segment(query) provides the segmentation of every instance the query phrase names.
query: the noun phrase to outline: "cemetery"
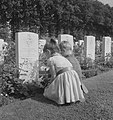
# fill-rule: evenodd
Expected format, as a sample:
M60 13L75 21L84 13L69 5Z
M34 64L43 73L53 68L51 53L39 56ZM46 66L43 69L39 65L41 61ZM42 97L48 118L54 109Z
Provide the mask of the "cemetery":
M47 60L43 53L43 48L47 41L46 39L39 39L39 37L37 33L29 32L19 32L15 34L16 44L14 45L15 49L16 57L16 63L11 65L11 61L7 61L5 64L5 59L9 58L8 53L13 48L7 48L9 47L7 43L5 43L1 38L1 54L4 52L3 56L1 55L1 75L0 79L2 80L1 87L1 93L2 97L1 102L1 107L8 104L9 106L11 102L19 102L23 100L26 100L30 98L37 99L36 95L37 96L41 98L37 98L42 99L43 88L46 83L45 82L46 79L49 79L46 70L47 72L46 60ZM84 36L84 40L83 40L81 45L79 41L77 45L75 45L74 42L71 42L73 52L81 65L83 77L83 82L84 80L87 87L87 79L95 79L92 81L100 81L102 80L98 76L108 73L106 72L112 70L113 66L112 46L112 42L110 37L104 37L102 38L102 42L97 46L96 41L94 36ZM67 40L73 41L73 36L67 34L58 35L61 37L58 37L58 42L62 40ZM86 101L85 105L89 105L89 101ZM97 75L97 80L93 77ZM91 103L92 98L89 99ZM92 84L89 88L90 91ZM85 106L81 106L85 109ZM107 114L106 112L102 114Z
M2 0L1 5L0 3L1 8L0 23L0 120L112 120L113 118L113 16L113 8L108 5L103 5L101 2L97 1L82 0L77 2L77 0L73 1L66 1L63 3L60 1L49 0L41 1L43 0L31 1L27 0L23 1L18 0L18 2L15 1L6 3L6 2ZM84 93L85 101L83 102L78 101L74 103L59 105L52 101L46 98L43 93L45 89L49 86L50 82L50 69L47 64L48 58L44 51L44 46L49 43L52 38L58 45L63 41L68 41L70 45L74 55L78 61L80 65L82 72L82 82L88 90L88 94Z

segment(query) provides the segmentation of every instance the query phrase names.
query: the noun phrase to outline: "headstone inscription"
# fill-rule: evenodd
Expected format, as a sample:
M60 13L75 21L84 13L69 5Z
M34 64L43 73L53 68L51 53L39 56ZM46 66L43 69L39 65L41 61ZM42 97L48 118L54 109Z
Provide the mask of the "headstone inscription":
M15 34L16 44L16 62L19 69L19 76L20 74L19 78L24 80L24 82L29 82L36 81L38 80L39 72L39 63L38 58L39 60L38 39L38 34L30 32L19 32Z
M72 51L73 49L74 44L73 40L73 36L68 34L61 34L59 35L58 36L58 41L59 43L63 41L68 41L72 47Z
M85 55L86 59L87 57L92 59L94 62L95 58L95 37L93 36L85 36L84 39L84 43Z

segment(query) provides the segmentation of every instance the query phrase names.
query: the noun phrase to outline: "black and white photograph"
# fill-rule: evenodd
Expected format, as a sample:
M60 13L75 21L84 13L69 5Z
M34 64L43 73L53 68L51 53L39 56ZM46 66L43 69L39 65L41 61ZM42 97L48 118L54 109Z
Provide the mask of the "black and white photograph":
M0 0L0 120L113 120L113 0Z

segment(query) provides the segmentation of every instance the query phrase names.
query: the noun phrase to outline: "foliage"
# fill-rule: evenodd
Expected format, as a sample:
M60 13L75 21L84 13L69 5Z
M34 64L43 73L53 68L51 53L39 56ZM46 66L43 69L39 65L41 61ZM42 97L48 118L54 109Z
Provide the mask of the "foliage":
M16 1L14 0L10 1L6 0L1 0L0 3L0 21L2 25L6 25L6 24L9 20L9 25L11 25L11 29L13 33L13 37L16 31L24 31L24 29L31 31L31 29L39 29L40 31L40 35L42 34L49 33L50 36L54 35L56 36L60 33L67 33L71 34L77 38L77 39L81 39L85 35L94 35L98 37L108 35L112 36L113 32L113 10L109 5L105 5L98 1L88 0L69 0L71 1L65 0L31 0L33 1L27 0L20 0Z
M97 55L96 53L96 57L94 61L92 60L90 59L92 58L87 58L83 55L85 54L82 54L81 46L78 46L78 48L77 46L75 50L74 48L75 55L79 62L82 70L83 75L87 78L90 77L97 75L104 72L108 71L113 68L113 58L112 54L107 54L105 57L105 58L100 55Z
M108 58L110 59L106 62L106 66L110 67L108 68L113 68L113 56L110 57L112 58Z
M2 70L0 71L2 71L0 76L1 86L1 93L6 96L7 95L14 95L12 94L17 95L18 95L18 96L23 94L23 95L27 96L29 94L27 93L28 91L27 87L22 84L23 80L22 82L17 76L17 70L18 69L14 68L14 66L10 64L11 65L8 64L6 64L2 66Z
M87 70L83 70L82 73L85 77L86 78L88 78L98 75L98 69L91 69Z
M76 58L78 59L82 69L84 70L87 69L91 69L95 67L95 63L94 62L91 58L87 58L83 56L80 56Z

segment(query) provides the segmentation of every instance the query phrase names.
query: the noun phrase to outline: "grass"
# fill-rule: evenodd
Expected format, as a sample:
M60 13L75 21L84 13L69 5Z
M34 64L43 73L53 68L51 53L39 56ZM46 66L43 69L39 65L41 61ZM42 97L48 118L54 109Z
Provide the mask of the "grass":
M109 71L98 76L93 77L85 80L83 81L89 91L89 93L85 95L86 101L83 103L79 103L67 105L59 106L53 102L47 99L41 94L36 94L35 96L24 100L18 101L2 107L0 109L0 120L113 120L113 71Z

